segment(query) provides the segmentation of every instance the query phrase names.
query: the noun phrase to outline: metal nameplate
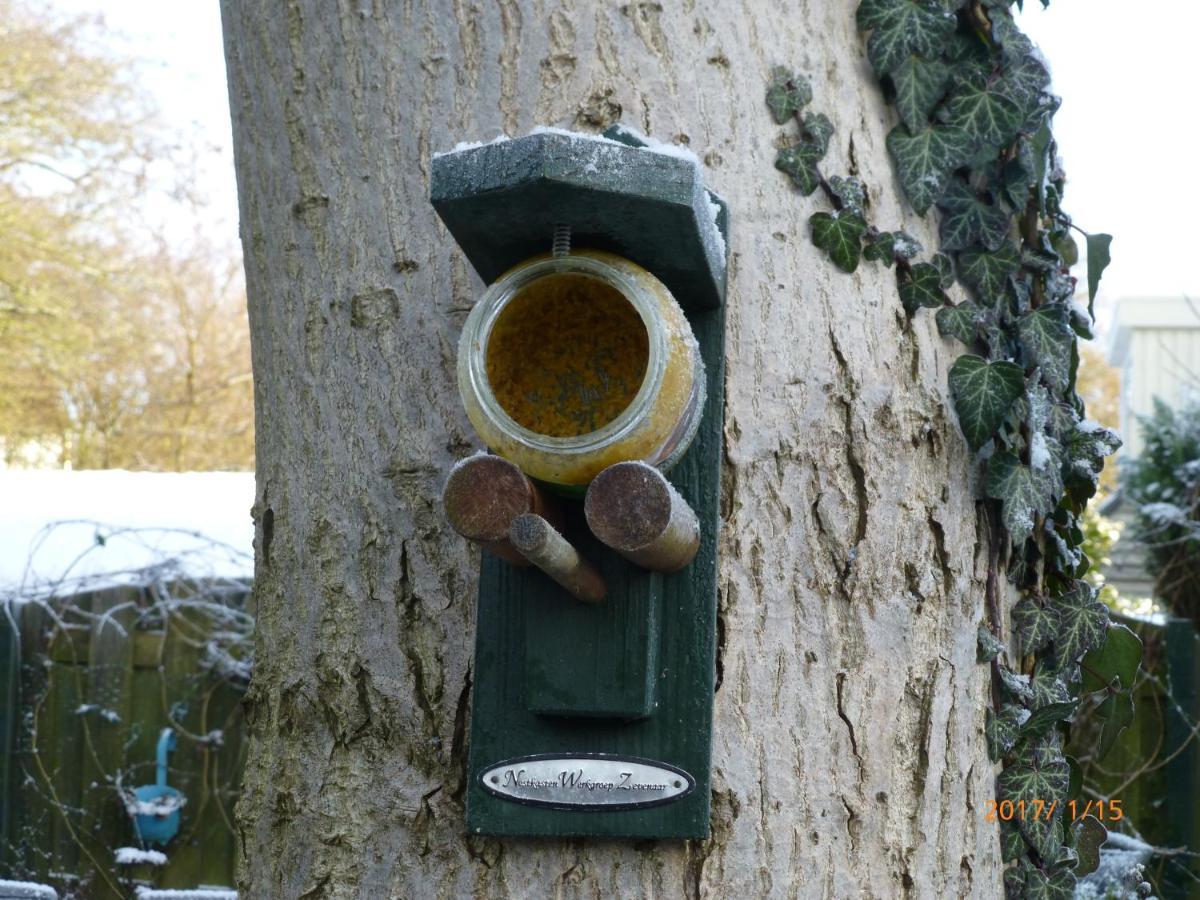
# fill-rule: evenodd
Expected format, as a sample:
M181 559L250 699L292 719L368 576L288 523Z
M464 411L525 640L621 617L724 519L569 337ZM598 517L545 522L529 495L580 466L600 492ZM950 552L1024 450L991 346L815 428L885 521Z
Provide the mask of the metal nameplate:
M683 770L662 762L634 757L580 753L567 755L541 754L510 759L487 768L479 775L481 786L491 794L517 803L558 809L606 811L654 806L678 800L693 791L695 780Z

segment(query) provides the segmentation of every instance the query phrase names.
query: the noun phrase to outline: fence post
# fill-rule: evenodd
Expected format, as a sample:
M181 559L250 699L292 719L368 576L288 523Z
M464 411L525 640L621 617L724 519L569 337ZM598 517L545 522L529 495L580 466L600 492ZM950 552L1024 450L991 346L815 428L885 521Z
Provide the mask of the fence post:
M19 666L19 647L16 633L8 617L20 615L20 608L14 604L0 604L0 862L7 868L10 837L10 811L13 806L11 765L15 748L14 741L18 712L16 703L20 673Z
M1200 691L1200 645L1192 620L1172 617L1167 622L1165 638L1165 652L1171 696L1166 704L1166 747L1169 751L1180 747L1184 748L1168 765L1166 782L1168 786L1165 808L1173 843L1194 851L1200 836L1200 808L1195 801L1200 787L1200 750L1193 734L1193 723L1200 719L1200 705L1196 702ZM1197 866L1191 857L1182 857L1175 860L1176 866L1168 864L1165 871L1184 868L1190 876L1181 871L1171 872L1171 877L1164 877L1179 893L1170 896L1200 898L1197 882Z

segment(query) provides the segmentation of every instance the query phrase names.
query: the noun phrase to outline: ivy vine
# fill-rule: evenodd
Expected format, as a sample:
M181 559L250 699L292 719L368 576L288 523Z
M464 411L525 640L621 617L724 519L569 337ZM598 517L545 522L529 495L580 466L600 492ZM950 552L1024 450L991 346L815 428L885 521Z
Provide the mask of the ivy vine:
M1142 646L1132 631L1112 621L1095 588L1082 579L1091 564L1082 551L1081 517L1097 486L1104 459L1121 445L1116 434L1088 420L1075 388L1079 338L1091 338L1094 296L1109 255L1110 235L1082 233L1062 208L1064 181L1050 125L1060 101L1049 92L1050 75L1038 51L1012 20L1012 0L861 0L856 23L867 36L867 56L899 120L885 139L904 193L917 214L939 211L939 251L921 262L922 246L904 231L880 231L868 218L867 192L858 178L824 176L820 169L834 131L824 114L805 110L813 98L808 80L784 68L773 69L765 101L777 125L795 122L799 134L777 155L776 164L805 196L821 191L833 209L810 216L811 239L841 271L854 272L863 260L895 267L899 297L909 317L931 308L940 334L966 346L949 371L950 395L964 436L982 468L989 551L985 622L978 629L978 660L992 667L992 703L985 717L988 753L1000 766L995 799L1022 805L1025 813L999 825L1007 897L1070 899L1077 878L1095 869L1106 831L1093 816L1072 821L1068 802L1081 794L1080 768L1063 750L1070 723L1082 702L1092 703L1105 723L1097 753L1102 757L1133 717L1131 689ZM1077 281L1069 274L1079 255L1071 230L1083 234L1087 250L1087 310L1074 302ZM1005 639L999 577L1005 573L1020 597L1011 611L1012 641ZM958 282L968 296L956 304L947 293Z

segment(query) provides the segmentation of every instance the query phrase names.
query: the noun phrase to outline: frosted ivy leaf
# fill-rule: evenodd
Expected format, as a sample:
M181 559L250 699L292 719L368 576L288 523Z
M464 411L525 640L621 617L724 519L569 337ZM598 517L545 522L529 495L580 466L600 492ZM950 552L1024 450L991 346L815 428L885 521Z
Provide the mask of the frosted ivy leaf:
M1055 655L1060 667L1076 662L1089 650L1103 643L1109 619L1107 607L1096 599L1096 589L1085 582L1076 581L1070 591L1053 600L1053 610L1057 619L1054 639Z
M795 144L784 148L778 152L775 163L775 167L790 176L793 182L803 195L807 196L816 191L820 183L820 175L817 165L824 155L824 149L809 141L803 140Z
M993 455L988 461L986 488L988 496L1001 501L1001 517L1014 545L1018 546L1031 536L1036 519L1053 508L1055 497L1052 492L1053 481L1022 463L1018 457L1010 451Z
M943 250L967 250L978 243L988 250L998 250L1007 238L1011 222L1011 216L998 206L985 201L968 185L959 178L950 179L937 203L943 211L940 233Z
M1024 374L1020 367L1012 363L1001 361L990 363L975 355L965 354L956 360L949 373L949 382L956 412L965 437L973 450L979 449L996 431L1024 389Z
M945 62L938 58L928 59L915 55L910 55L891 74L896 91L896 107L901 119L911 132L917 132L928 123L929 114L944 95L951 69Z
M977 632L977 662L982 663L990 662L1006 649L1003 643L995 637L985 625L979 625Z
M814 214L809 218L813 243L819 248L828 252L835 265L847 273L852 272L858 267L861 251L861 241L867 230L867 225L859 214L848 210L831 214L820 212Z
M1039 367L1048 383L1059 391L1065 391L1069 383L1074 337L1066 318L1066 308L1061 306L1043 306L1021 317L1017 329L1022 348L1030 363Z
M955 31L956 19L936 0L864 0L858 7L856 19L859 29L872 31L868 43L868 56L877 74L881 76L889 74L914 53L929 58L937 58Z
M993 151L1009 143L1015 138L1024 118L1022 105L1011 95L1012 87L1002 80L993 80L987 72L973 73L957 80L945 105L946 124L964 130L973 146Z
M1020 256L1015 246L1009 242L1005 242L997 251L986 251L979 248L968 249L959 256L959 270L963 281L974 290L980 300L989 305L994 305L1000 300L1009 277L1020 268Z
M865 204L866 196L865 190L860 180L852 177L833 176L829 179L830 187L834 194L842 203L844 207L856 212L861 212Z
M1049 668L1043 663L1039 663L1031 676L1030 685L1033 694L1032 699L1035 708L1051 704L1062 703L1070 701L1071 697L1067 686L1058 672Z
M998 714L989 708L986 713L985 722L985 734L988 746L989 758L996 763L1013 748L1018 738L1020 727L1030 718L1030 712L1017 704L1004 704Z
M906 195L917 213L924 214L942 193L952 171L964 162L970 151L970 144L966 135L959 129L943 126L928 126L914 133L909 131L905 125L899 125L887 134L886 145L896 163L899 176Z
M954 337L970 347L975 341L985 311L973 301L968 300L953 306L945 306L936 313L936 321L939 332L943 337Z
M898 288L901 301L909 315L913 315L919 307L937 308L950 303L949 299L940 287L940 273L936 267L928 263L918 263L907 270L899 269L897 273Z
M1055 827L1058 823L1066 800L1066 794L1069 783L1069 768L1065 760L1038 760L1029 755L1003 770L996 780L998 799L1010 800L1015 803L1024 800L1029 805L1033 805L1033 801L1044 801L1048 806L1051 801L1058 801L1051 818L1027 816L1017 824L1023 835L1044 856L1049 856L1052 848L1061 843L1061 837L1055 834Z
M797 111L811 101L812 97L811 87L807 79L790 71L783 67L777 67L772 70L772 77L766 96L766 101L776 124L783 124Z

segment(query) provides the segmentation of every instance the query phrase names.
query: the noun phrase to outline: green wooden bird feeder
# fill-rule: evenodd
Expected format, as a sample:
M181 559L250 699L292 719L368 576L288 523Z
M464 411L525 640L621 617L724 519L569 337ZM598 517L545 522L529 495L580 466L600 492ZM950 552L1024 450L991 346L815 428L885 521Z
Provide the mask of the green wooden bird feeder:
M630 316L629 336L601 321L578 332L604 351L579 348L579 357L644 353L646 376L628 387L634 400L602 428L565 438L539 423L569 421L573 408L540 417L538 404L563 402L554 392L528 389L547 341L506 324L500 312L482 326L469 322L460 353L460 385L489 380L516 443L480 425L488 403L467 411L492 450L512 462L484 459L491 469L455 495L447 485L446 508L476 490L490 491L487 507L473 507L456 527L492 551L481 555L467 795L467 825L473 834L703 839L709 832L711 729L715 674L718 511L722 437L724 309L728 230L726 204L704 186L700 167L690 155L615 127L601 137L548 130L439 155L433 159L431 200L449 231L493 294L508 278L515 285L494 304L515 303L532 279L598 279L632 302L644 287L652 299L669 293L657 351L654 299ZM676 572L646 568L679 548L622 550L612 532L669 531L667 517L684 532L699 525L699 550ZM648 453L632 410L645 396L657 358L661 396L676 390L678 411ZM640 520L619 502L625 482L651 484L658 475L662 469L662 523ZM524 504L535 493L516 545L487 519L511 497ZM595 503L594 470L625 458L640 461L606 479L618 501ZM517 348L517 364L499 368L484 349L503 338ZM575 359L564 359L563 385L597 394L620 379L579 387ZM578 565L571 578L548 578L556 546ZM552 280L545 296L579 298ZM694 367L678 364L681 347L698 356ZM667 400L643 415L654 426ZM605 294L583 313L598 317ZM670 318L681 308L686 326Z

